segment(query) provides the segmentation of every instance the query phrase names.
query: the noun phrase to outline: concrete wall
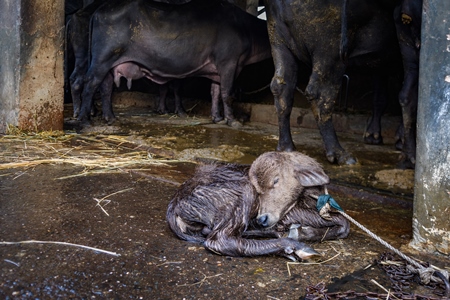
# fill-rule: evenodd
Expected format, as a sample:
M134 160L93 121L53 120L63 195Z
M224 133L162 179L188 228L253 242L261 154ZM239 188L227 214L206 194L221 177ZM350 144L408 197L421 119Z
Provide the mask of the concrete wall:
M19 11L20 5L17 5L16 1L8 0L0 2L0 53L3 55L0 55L0 132L4 132L6 124L16 124L18 117L18 87L17 83L19 79L19 72L15 71L19 64L19 58L20 40L19 27L20 29Z
M64 24L64 0L48 0L44 1L34 0L2 0L0 6L0 132L5 132L7 125L11 124L25 130L39 131L44 130L63 130L63 66Z
M415 178L415 192L413 222L413 241L409 244L418 250L441 253L446 255L450 255L450 136L449 132L450 126L450 14L450 0L424 0L423 5L422 44L420 62L419 89L417 148L417 160Z

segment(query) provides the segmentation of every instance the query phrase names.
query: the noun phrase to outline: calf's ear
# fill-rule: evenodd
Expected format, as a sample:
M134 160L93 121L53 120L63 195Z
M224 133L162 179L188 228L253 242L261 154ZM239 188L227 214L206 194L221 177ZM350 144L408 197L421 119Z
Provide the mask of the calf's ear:
M305 187L315 186L319 186L324 185L329 183L329 177L324 171L321 165L314 159L306 155L299 152L284 152L283 154L286 158L286 166L292 166L294 175L297 179L300 184Z
M296 176L300 184L305 187L315 186L319 186L324 185L329 183L329 177L325 173L321 167L313 166L303 166L300 168L296 168Z

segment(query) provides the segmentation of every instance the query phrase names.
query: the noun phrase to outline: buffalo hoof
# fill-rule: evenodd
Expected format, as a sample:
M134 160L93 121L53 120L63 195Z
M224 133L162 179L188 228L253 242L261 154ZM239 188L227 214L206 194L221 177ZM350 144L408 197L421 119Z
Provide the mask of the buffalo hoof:
M78 118L80 114L81 108L79 105L74 105L73 108L73 118L76 119Z
M291 224L290 228L289 229L287 237L290 238L297 240L299 240L299 230L301 230L302 225L300 224Z
M403 140L400 138L396 137L395 142L395 146L396 150L402 151L403 149Z
M279 141L276 150L280 152L291 152L296 151L296 148L293 142L282 143L280 139Z
M90 120L90 119L85 118L81 119L79 117L78 122L79 120L79 126L82 128L87 128L92 126L92 124Z
M382 134L376 133L372 133L366 132L365 136L364 137L364 143L374 145L382 145L383 143L383 139L381 135Z
M335 152L331 153L327 153L326 157L330 163L336 163L339 165L352 165L357 163L357 161L354 157L347 153L343 151L341 153L337 153Z
M103 114L103 117L102 115L103 120L105 120L108 125L112 125L115 121L116 120L115 115L111 112Z
M90 111L90 116L93 117L97 116L98 111L96 107L94 105Z
M239 128L243 127L243 124L237 120L233 119L229 119L228 121L227 119L227 125L233 128Z
M105 118L105 120L107 124L107 125L111 125L116 121L115 117L111 118Z
M303 243L289 238L278 238L279 245L284 249L284 253L279 253L293 261L304 260L320 257L321 255L316 251L314 249Z
M401 123L397 130L395 136L395 148L400 151L402 151L404 142L403 136L404 138L404 127Z
M216 117L218 116L214 117L213 115L212 119L213 123L221 125L225 125L227 122L224 118L220 117Z
M321 257L322 255L314 250L314 249L305 245L302 249L298 249L294 251L295 255L301 259L302 260L309 260Z
M159 110L155 111L160 115L168 115L169 114L168 110L157 109Z
M176 113L178 117L183 118L187 118L188 116L188 114L184 111L177 111L179 112L174 112Z
M398 164L397 163L397 168L402 169L415 169L415 159L413 158L407 157L403 155L402 155L400 160Z
M403 147L403 143L402 140L398 140L395 142L395 146L396 150L402 151Z

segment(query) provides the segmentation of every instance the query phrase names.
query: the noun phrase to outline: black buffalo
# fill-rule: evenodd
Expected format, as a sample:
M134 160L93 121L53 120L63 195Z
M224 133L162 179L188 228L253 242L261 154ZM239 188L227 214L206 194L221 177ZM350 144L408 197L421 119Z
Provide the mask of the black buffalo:
M336 162L340 164L352 164L357 161L352 155L342 148L338 140L332 121L332 114L335 100L340 88L342 78L348 65L380 67L398 48L393 17L394 4L389 1L380 1L370 0L352 1L345 7L342 0L296 1L292 0L270 0L265 1L269 33L275 67L275 72L271 85L271 89L275 99L275 105L278 113L279 135L278 150L291 151L295 149L290 130L290 117L293 104L293 96L299 72L299 61L311 67L311 74L305 91L307 98L311 103L313 112L319 129L323 139L327 159L331 162ZM345 29L345 38L341 40L341 28ZM342 16L346 16L345 23L341 23ZM379 118L372 118L373 122L378 122Z
M74 112L73 114L75 118L79 115L82 100L81 97L84 85L84 77L88 69L90 37L89 36L89 26L90 20L95 11L104 3L104 0L96 0L74 13L68 25L67 32L67 52L73 56L73 63L74 67L69 78L70 89ZM113 78L117 87L120 85L120 68L115 69L116 74L107 74L107 75L98 89L102 100L103 108L103 118L109 122L114 122L114 116L111 105L111 97L113 90ZM169 87L173 90L175 98L175 113L181 116L187 116L186 112L182 104L179 93L180 83L177 79L167 84L160 85L160 97L157 111L162 114L168 113L166 102ZM128 88L131 89L131 79L140 78L137 66L132 64L132 67L126 70L129 77L127 84Z
M219 109L218 97L213 97L211 114L214 122L226 121L230 125L239 125L233 116L231 94L234 81L244 66L270 58L271 53L265 21L259 19L224 1L193 0L185 4L171 4L142 0L122 2L118 1L105 4L96 11L92 18L91 31L91 62L84 80L81 109L78 119L83 122L88 121L94 93L103 82L117 80L117 76L133 79L145 77L160 85L175 79L198 76L206 77L212 80L212 96L221 95L225 114L222 118ZM104 115L108 118L114 118L109 104L104 106Z
M422 0L402 0L401 3L395 10L394 16L403 63L404 71L404 79L402 88L399 94L399 101L402 108L403 130L402 139L403 143L402 152L402 158L400 162L400 167L405 168L414 168L415 164L416 144L416 122L417 116L418 94L419 62L421 39L422 7Z

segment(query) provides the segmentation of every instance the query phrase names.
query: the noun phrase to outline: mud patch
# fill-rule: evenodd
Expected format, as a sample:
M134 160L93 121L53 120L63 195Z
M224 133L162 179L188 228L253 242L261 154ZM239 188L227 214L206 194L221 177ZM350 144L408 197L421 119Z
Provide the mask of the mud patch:
M414 188L414 171L412 170L391 169L389 170L381 170L375 173L375 177L379 183L386 185L388 189L389 187L396 187L407 190L410 190Z
M178 160L193 161L197 158L203 158L220 161L233 162L241 158L245 155L242 151L240 151L238 146L220 145L219 147L215 148L190 149L186 149L179 152L176 156Z

